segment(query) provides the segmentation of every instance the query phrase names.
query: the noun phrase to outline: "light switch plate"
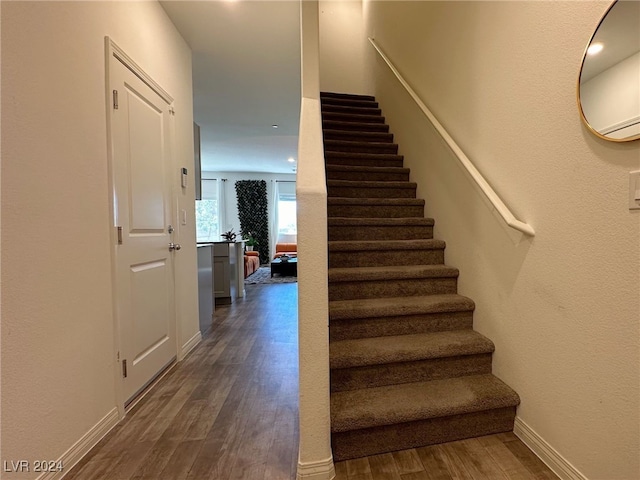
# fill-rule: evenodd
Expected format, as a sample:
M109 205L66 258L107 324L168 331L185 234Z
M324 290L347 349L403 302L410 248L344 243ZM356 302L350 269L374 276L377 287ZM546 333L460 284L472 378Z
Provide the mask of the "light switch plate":
M630 172L629 177L629 209L635 210L640 208L640 170Z

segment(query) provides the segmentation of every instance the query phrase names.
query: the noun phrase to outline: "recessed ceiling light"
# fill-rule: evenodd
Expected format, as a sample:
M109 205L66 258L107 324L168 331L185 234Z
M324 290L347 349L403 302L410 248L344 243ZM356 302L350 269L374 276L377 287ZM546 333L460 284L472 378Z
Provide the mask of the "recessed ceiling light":
M295 162L295 159L291 157L289 159L288 157L288 162L293 163Z
M603 44L601 43L595 43L591 45L590 45L587 50L587 54L592 55L593 55L597 54L603 50Z
M277 129L279 126L277 124L273 124L272 127L272 128Z

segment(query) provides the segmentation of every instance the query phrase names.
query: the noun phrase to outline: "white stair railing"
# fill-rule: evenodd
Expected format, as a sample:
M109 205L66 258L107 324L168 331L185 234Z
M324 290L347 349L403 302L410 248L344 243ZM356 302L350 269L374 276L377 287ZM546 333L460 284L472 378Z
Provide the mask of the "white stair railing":
M373 38L368 38L370 42L400 82L441 136L466 170L501 216L508 226L530 236L535 236L535 231L530 225L517 219L461 149L415 92L375 41Z

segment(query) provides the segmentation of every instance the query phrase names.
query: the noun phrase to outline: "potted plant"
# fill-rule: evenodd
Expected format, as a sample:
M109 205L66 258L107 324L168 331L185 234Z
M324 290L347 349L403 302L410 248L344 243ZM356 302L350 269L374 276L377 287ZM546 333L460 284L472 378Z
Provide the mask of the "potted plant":
M258 245L258 242L252 233L249 233L243 237L247 251L253 251L256 246Z
M232 229L228 231L221 234L222 238L226 241L233 242L235 242L236 237L236 233Z

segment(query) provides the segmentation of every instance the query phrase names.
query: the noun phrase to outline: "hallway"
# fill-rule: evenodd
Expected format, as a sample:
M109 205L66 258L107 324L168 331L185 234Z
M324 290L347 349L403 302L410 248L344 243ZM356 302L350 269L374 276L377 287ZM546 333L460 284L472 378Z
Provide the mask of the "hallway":
M84 459L65 476L65 480L290 480L296 479L298 441L297 283L246 286L247 295L229 306L217 307L213 329L205 334L203 341L183 362L175 366ZM473 480L550 480L558 478L512 433L508 433L336 463L336 480L449 480L453 478Z
M212 331L206 333L202 342L182 363L175 366L131 412L66 476L65 480L131 480L135 479L198 480L263 480L279 480L295 478L298 447L297 283L272 285L247 285L247 296L229 306L217 307Z

